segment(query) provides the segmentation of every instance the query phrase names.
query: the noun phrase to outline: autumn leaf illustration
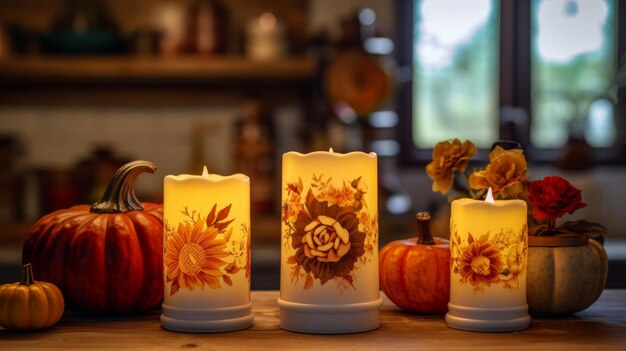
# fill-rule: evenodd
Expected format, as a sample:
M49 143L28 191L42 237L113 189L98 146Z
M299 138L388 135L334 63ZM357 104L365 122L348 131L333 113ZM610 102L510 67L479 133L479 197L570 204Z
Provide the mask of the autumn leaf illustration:
M308 290L312 287L313 283L313 277L311 275L307 275L304 286L304 290Z
M229 276L225 275L221 278L223 278L224 283L228 285L229 286L233 286L233 284L232 280Z

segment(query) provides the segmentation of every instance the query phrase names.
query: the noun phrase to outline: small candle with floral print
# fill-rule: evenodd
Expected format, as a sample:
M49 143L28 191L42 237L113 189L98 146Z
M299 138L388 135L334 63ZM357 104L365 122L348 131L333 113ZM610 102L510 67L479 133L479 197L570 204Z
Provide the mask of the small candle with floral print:
M379 292L378 252L377 171L377 156L373 153L353 152L345 154L333 152L331 148L328 152L315 152L307 154L288 152L283 155L282 186L282 232L280 295L279 301L281 327L286 330L311 333L342 333L368 331L379 327L379 309L382 303Z
M161 320L163 327L170 330L186 332L218 332L244 329L251 326L253 320L250 297L250 182L249 176L241 174L226 176L209 174L205 166L203 175L167 175L164 180L164 299Z
M453 201L451 211L451 275L449 311L446 317L447 324L453 328L465 330L489 332L499 332L519 330L527 328L530 322L526 297L527 248L528 244L527 229L527 209L526 202L522 200L494 200L490 187L485 201L465 198Z

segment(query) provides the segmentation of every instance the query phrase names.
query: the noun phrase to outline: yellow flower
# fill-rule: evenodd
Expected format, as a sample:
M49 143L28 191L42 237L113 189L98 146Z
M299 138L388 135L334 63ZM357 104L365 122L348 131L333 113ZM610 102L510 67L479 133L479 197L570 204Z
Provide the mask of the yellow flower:
M521 242L512 245L503 255L506 259L506 268L503 269L500 274L500 279L505 282L504 288L519 288L519 278L526 265L526 256L527 254L525 242Z
M305 206L301 203L301 197L299 193L295 192L291 192L288 196L287 201L283 204L282 213L282 221L284 222L286 221L290 223L294 223L296 221L298 214Z
M517 149L505 150L498 145L489 155L490 162L485 169L472 173L469 178L469 186L474 189L486 189L491 186L494 196L500 194L504 197L512 197L518 195L523 189L523 182L528 178L527 169L527 164L522 149Z
M510 248L509 252L506 259L507 265L510 271L510 274L514 277L520 275L523 270L525 266L526 256L526 246L524 242L520 242Z
M471 141L467 140L463 143L458 139L438 142L433 151L432 157L433 161L426 166L426 170L428 174L433 180L432 190L440 192L445 195L451 188L453 183L453 171L463 172L466 168L468 164L468 160L476 153L476 147Z
M502 253L493 243L488 240L488 235L483 235L479 240L475 240L470 236L471 240L470 245L463 249L459 259L460 264L459 271L464 281L468 282L473 286L475 290L480 290L483 286L490 286L491 283L495 283L499 281L499 275L504 267L502 260Z
M353 206L355 199L354 195L353 190L345 184L340 188L336 188L332 185L329 186L327 191L326 196L330 204L336 204L344 208L349 206Z
M227 251L227 244L225 240L216 238L219 231L215 226L205 227L204 221L198 220L194 223L180 223L175 233L169 237L164 244L165 248L164 265L165 263L167 281L172 283L170 295L174 295L180 288L192 290L196 287L202 288L206 285L213 290L221 288L219 280L224 274L221 269L227 262L221 259L230 255Z

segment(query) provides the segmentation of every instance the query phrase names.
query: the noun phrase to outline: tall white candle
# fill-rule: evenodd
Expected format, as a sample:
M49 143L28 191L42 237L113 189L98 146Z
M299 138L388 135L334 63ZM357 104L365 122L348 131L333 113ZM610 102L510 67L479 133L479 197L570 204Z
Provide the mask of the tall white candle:
M527 212L526 203L521 200L493 200L490 190L486 201L463 199L453 201L451 213L451 239L450 244L452 257L449 311L445 318L449 326L458 329L477 331L513 331L527 328L530 322L526 297L527 231Z
M208 174L205 167L203 176L191 175L166 176L164 182L164 300L161 321L166 329L189 332L213 332L243 329L251 326L253 318L251 312L250 287L250 179L242 174L227 176Z
M379 310L381 303L378 277L377 156L373 153L354 152L346 154L330 152L316 152L305 154L289 152L283 155L281 286L279 303L282 328L294 331L316 333L341 333L371 330L379 327Z

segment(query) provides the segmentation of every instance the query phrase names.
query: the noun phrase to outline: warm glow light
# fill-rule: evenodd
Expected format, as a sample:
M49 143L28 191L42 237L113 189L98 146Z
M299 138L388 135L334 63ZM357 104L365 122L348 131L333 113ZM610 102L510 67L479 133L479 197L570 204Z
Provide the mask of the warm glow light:
M378 255L378 178L376 154L359 152L335 153L330 147L328 152L314 152L307 154L288 152L283 155L282 170L282 228L280 296L279 300L281 327L287 330L314 333L344 333L371 330L379 326L379 311L382 301L379 294Z
M526 298L527 230L527 209L526 202L518 199L494 201L490 188L485 201L466 198L453 201L451 208L451 236L450 243L452 264L451 271L449 312L446 317L447 325L458 329L478 331L509 331L527 328L530 320Z
M208 170L206 166L206 164L203 168L202 176L206 178L208 178L209 175Z
M272 29L276 24L276 20L277 22L275 15L269 12L264 12L259 18L259 23L260 27L267 30Z
M490 203L495 204L494 197L493 198L492 188L490 187L489 186L487 195L485 201Z
M329 148L329 153L333 154L334 152L332 147Z
M209 332L244 329L252 325L250 291L250 178L242 174L223 176L214 173L209 174L205 165L202 175L167 175L164 180L164 295L162 323L166 329L189 332Z

